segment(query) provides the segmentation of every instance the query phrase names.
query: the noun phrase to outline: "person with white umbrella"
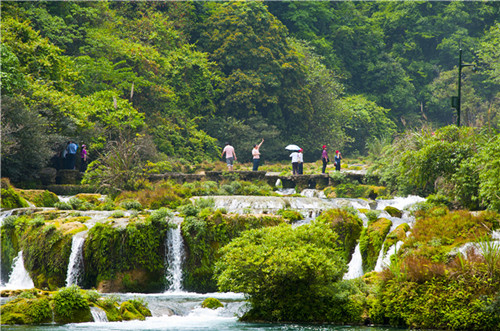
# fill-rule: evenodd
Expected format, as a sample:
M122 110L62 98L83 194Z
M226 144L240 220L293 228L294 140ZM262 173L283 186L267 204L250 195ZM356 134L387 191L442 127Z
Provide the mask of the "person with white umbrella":
M290 155L291 159L292 157L291 163L292 161L292 169L293 175L298 175L299 173L299 165L300 153L297 151L293 151Z

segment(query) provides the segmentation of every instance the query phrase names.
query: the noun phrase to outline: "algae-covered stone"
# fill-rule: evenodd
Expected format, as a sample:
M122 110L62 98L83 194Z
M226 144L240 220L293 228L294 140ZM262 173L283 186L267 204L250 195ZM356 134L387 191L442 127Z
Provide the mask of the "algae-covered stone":
M54 207L55 203L59 202L59 198L53 193L47 190L19 190L20 195L25 199L29 201L38 207Z
M363 229L360 238L360 249L362 257L362 264L364 272L371 271L375 267L379 252L382 247L385 238L390 229L392 222L385 218L381 218L376 221L368 225L368 227Z
M58 323L72 323L89 322L93 321L88 301L84 297L78 286L70 286L59 290L53 297L54 299L54 321Z
M386 206L384 209L390 216L395 217L401 218L402 216L402 211L394 207L390 206Z
M216 309L224 306L218 299L214 298L206 298L202 303L202 305L201 305L203 308Z
M183 272L183 289L188 291L205 292L212 292L217 291L217 285L215 279L213 278L215 265L220 256L219 250L233 239L240 236L243 231L265 227L278 225L284 223L283 217L275 215L246 215L224 214L219 209L211 215L203 219L196 217L187 217L182 224L181 228L186 250L186 255L185 266Z
M6 178L1 178L1 183L0 207L0 208L9 209L20 208L29 206L25 199L21 197L19 193L15 191L9 180Z
M394 245L399 241L404 241L405 238L406 240L406 232L409 231L410 227L407 223L402 223L404 224L401 224L397 227L392 232L387 235L384 246L384 253L386 253L390 247Z
M282 209L284 210L279 210L278 213L280 215L291 223L293 223L304 219L304 217L300 212L293 210L288 210Z
M10 301L1 307L1 324L33 324L48 323L52 322L52 311L50 307L49 298L44 297L30 299L26 298L17 298Z
M122 316L123 320L144 320L147 316L152 316L151 312L144 303L138 300L129 300L122 303L120 307L120 312Z
M316 220L330 222L333 231L338 234L338 241L339 247L342 247L344 252L344 258L349 261L353 253L363 227L363 222L357 215L353 214L346 210L342 209L331 209L322 213Z

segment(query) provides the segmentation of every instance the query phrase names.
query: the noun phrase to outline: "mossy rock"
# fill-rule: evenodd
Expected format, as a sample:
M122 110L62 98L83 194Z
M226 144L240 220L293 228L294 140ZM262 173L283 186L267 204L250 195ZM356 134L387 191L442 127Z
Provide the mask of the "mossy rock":
M343 209L331 209L322 213L316 220L327 222L331 224L332 230L338 234L338 246L343 248L344 254L346 261L350 260L357 244L357 241L361 233L363 226L362 220L356 215L350 213Z
M37 207L54 207L54 203L59 202L59 199L57 195L47 190L18 190L19 194L25 199L31 202Z
M95 193L95 189L89 185L75 185L68 184L64 185L49 185L45 187L48 190L58 195L63 195L67 196L72 195L76 195L80 193Z
M98 205L100 204L103 197L101 194L87 193L82 193L75 195L75 198L85 201L94 205Z
M199 292L213 292L217 291L217 284L213 277L214 273L215 265L220 256L219 249L227 244L233 239L240 236L243 231L271 226L276 226L285 222L280 215L247 215L223 214L223 211L218 210L211 215L203 219L191 216L186 218L181 226L182 234L185 243L186 253L186 258L183 272L183 290Z
M384 209L390 216L394 217L401 218L403 213L402 212L402 211L394 207L390 206L386 206Z
M24 298L16 298L1 306L1 321L2 325L23 324L33 324L48 323L52 322L52 311L48 297L41 297L39 298L30 299Z
M360 238L360 247L362 258L362 264L364 272L371 271L375 267L376 263L380 250L393 222L385 218L381 218L376 221L370 224L369 224L367 228L363 228Z
M277 212L280 215L285 219L292 223L299 221L304 219L304 217L300 212L293 210L281 210Z
M120 312L123 319L127 321L132 320L145 320L145 317L152 316L151 312L143 303L136 300L129 300L122 303L120 307Z
M337 196L335 192L335 188L331 186L327 187L323 190L323 191L326 197L329 198L336 198Z
M105 304L102 301L98 302L97 307L98 307L105 311L108 321L111 322L121 321L123 320L119 307L118 307L114 304Z
M62 288L53 295L54 305L54 321L58 323L74 323L89 322L93 321L90 309L90 305L83 295L84 291L80 290L78 286L74 285L68 287Z
M202 303L202 305L201 305L203 308L216 309L224 306L218 299L214 298L206 298Z
M400 241L404 241L406 238L406 232L410 230L410 226L406 223L402 223L404 224L401 224L397 227L392 232L387 235L384 245L384 253L386 253L390 247L394 245L398 242Z
M24 198L22 198L20 194L14 190L14 187L10 183L10 181L6 178L1 178L1 183L0 208L6 209L10 209L28 207L29 205Z

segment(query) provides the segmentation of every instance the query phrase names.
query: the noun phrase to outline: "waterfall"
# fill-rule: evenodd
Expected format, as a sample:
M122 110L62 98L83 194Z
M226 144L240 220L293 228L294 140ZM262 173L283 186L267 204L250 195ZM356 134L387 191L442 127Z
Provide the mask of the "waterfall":
M12 210L2 211L0 214L0 226L4 224L3 223L4 219L12 215L14 210L15 209L10 209Z
M166 245L165 245L168 250L166 255L168 267L166 276L168 281L170 284L168 291L173 292L178 292L182 291L182 265L184 254L183 239L181 233L181 228L179 224L176 228L170 228L167 233Z
M5 285L5 289L27 289L34 288L34 284L24 266L24 262L23 258L22 251L20 251L13 261L13 268L11 274L10 274L8 283Z
M66 281L66 286L77 285L82 275L83 267L83 248L85 239L84 237L87 231L83 231L73 236L72 241L71 253L69 259Z
M100 308L96 307L90 307L90 309L94 322L108 322L107 316L105 311Z
M348 271L343 277L343 279L354 279L363 276L362 259L359 242L358 242L355 248L355 250L348 265Z
M378 272L382 271L384 267L388 267L391 263L391 258L399 249L402 246L403 242L399 240L396 244L391 246L387 251L385 255L383 254L384 248L383 246L382 248L379 255L376 266L375 266L374 270Z

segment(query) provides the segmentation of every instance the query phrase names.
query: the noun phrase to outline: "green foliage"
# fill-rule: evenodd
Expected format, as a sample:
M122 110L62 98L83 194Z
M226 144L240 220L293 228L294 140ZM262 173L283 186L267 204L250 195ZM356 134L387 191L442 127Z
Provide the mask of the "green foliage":
M18 298L11 300L6 305L2 305L1 314L2 325L21 324L39 324L52 322L52 311L49 299L44 297L38 298L25 298L22 296L18 296Z
M163 207L161 208L153 211L148 217L148 221L149 221L153 223L159 223L166 222L175 215L173 213L170 209Z
M345 261L349 261L353 253L359 237L363 228L363 223L356 213L352 214L347 209L331 209L322 213L317 219L317 221L324 222L330 226L337 236L337 245L342 252L342 256L344 257Z
M287 220L291 223L293 223L304 219L304 217L300 212L293 210L282 209L278 211L277 214L283 216L283 218Z
M383 218L381 218L370 224L365 229L364 227L361 233L359 241L361 254L362 258L362 265L365 272L371 271L375 267L378 256L383 244L392 224L390 220Z
M65 202L59 201L61 202L56 202L54 205L54 207L60 210L71 210L73 209L72 205L66 202Z
M248 294L252 307L242 318L246 320L305 322L309 321L346 323L358 321L362 318L351 311L356 309L349 296L351 289L343 289L344 284L339 282L346 269L345 261L340 257L336 243L338 237L325 222L316 222L293 229L288 225L248 231L222 249L223 256L217 264L218 283L220 290L242 292Z
M120 312L122 316L123 320L145 320L145 318L152 315L145 302L139 299L132 299L122 303L120 306Z
M282 218L270 215L262 215L258 217L253 215L240 215L224 214L219 209L212 214L203 219L191 216L185 218L181 226L182 234L185 242L186 254L187 258L184 267L183 288L188 291L207 292L217 291L216 282L213 278L215 264L218 260L220 256L220 248L227 244L233 239L240 236L246 230L264 227L274 226L283 222Z
M401 218L402 216L402 211L394 207L390 206L386 206L384 209L390 216L395 217Z
M10 209L17 208L28 207L28 203L21 197L19 193L16 192L7 179L2 178L1 193L0 204L1 208Z
M126 210L134 210L141 211L143 208L142 204L139 202L135 200L125 200L121 202L120 203L120 207L124 208Z
M224 307L224 306L218 299L214 298L206 298L202 303L202 308L215 309L222 307Z
M97 287L101 281L113 280L120 275L128 275L121 278L115 285L117 291L146 292L159 291L165 288L164 266L165 243L166 233L170 225L166 222L137 221L129 223L123 227L114 227L110 224L99 223L90 229L84 247L85 272L83 281L83 285L87 287Z
M54 320L59 323L80 322L87 322L92 321L92 318L89 305L80 291L79 287L75 285L74 285L60 289L54 296Z

